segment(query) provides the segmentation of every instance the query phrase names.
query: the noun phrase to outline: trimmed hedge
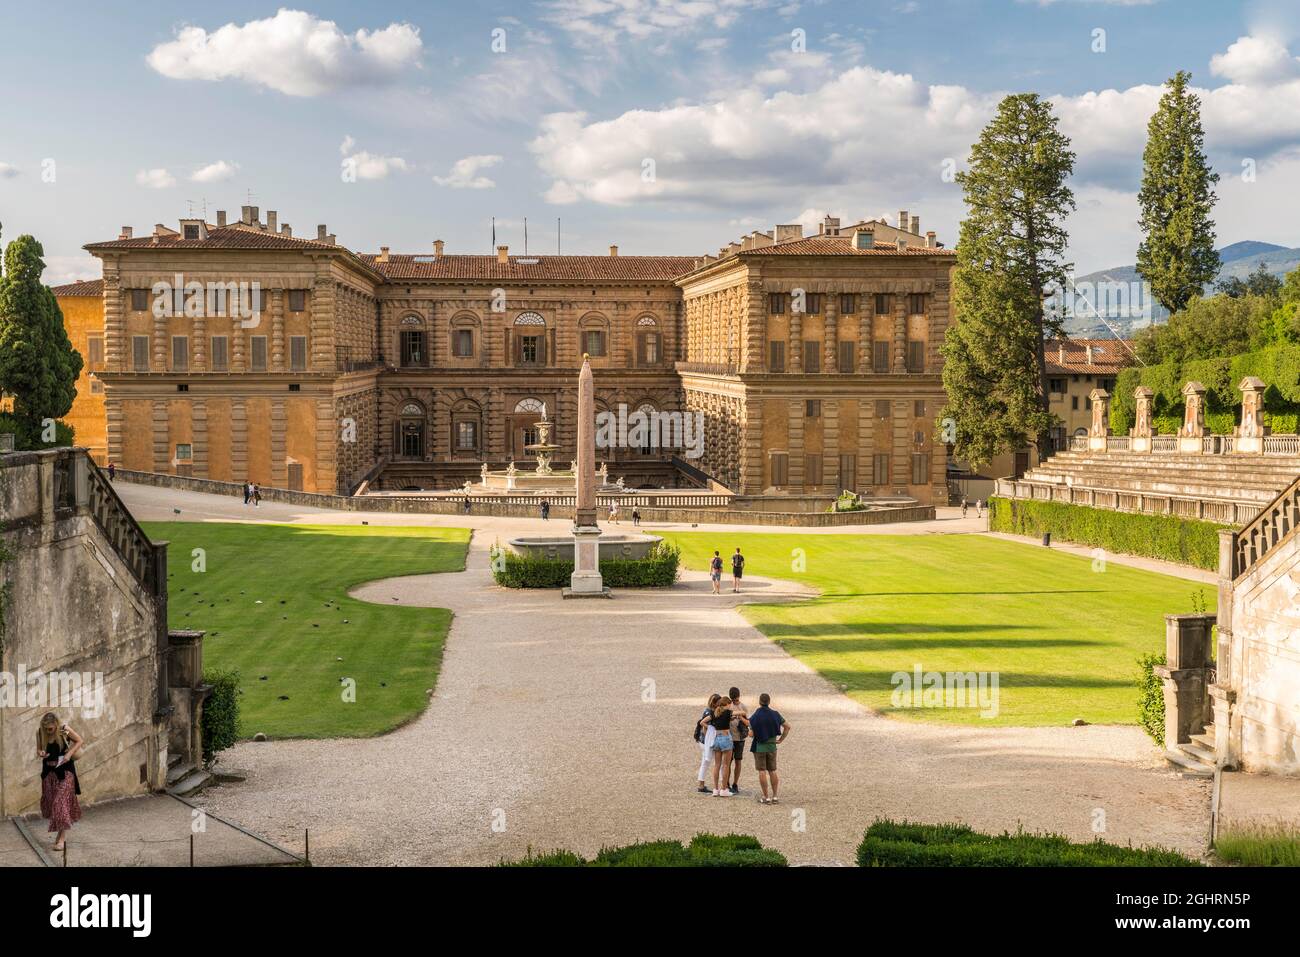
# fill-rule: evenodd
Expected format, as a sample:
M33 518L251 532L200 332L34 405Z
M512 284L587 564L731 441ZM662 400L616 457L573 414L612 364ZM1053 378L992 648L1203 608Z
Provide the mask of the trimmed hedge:
M569 586L575 563L570 559L550 559L520 555L507 548L495 546L489 553L493 576L498 585L511 588L557 588ZM679 574L680 548L661 542L652 547L644 559L601 559L600 570L605 585L611 587L666 587L676 583Z
M1139 723L1158 745L1163 747L1165 743L1165 721L1166 713L1162 681L1154 672L1154 667L1166 665L1166 656L1162 653L1147 653L1139 656L1137 660L1139 668L1137 683L1139 691L1138 703Z
M981 833L961 824L932 825L877 819L866 832L857 850L857 864L863 867L1194 867L1202 864L1179 853L1158 847L1133 848L1096 840L1086 843L1076 843L1060 835L1005 832L996 836Z
M702 833L695 836L688 846L671 840L638 843L620 847L604 848L590 861L570 851L562 850L536 855L530 852L525 858L512 862L502 861L498 866L509 867L787 867L789 862L779 852L764 848L755 837L737 834L719 835Z
M1098 547L1114 552L1164 560L1212 571L1217 571L1219 554L1218 531L1225 527L1214 523L1171 516L1126 513L1065 503L992 497L989 501L989 530L1036 537L1050 531L1054 539Z
M201 723L201 742L204 764L211 767L218 752L233 746L238 741L240 720L239 711L239 692L240 674L236 669L206 671L203 677L204 683L212 686L213 690L203 707Z

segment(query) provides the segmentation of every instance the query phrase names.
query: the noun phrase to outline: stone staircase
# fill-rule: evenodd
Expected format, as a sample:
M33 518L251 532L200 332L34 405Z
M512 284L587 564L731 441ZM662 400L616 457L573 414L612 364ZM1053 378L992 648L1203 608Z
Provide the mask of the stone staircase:
M168 769L166 777L166 790L177 797L185 797L198 793L214 781L213 775L202 768L188 765L181 754L171 752L168 759Z
M1270 502L1293 481L1300 468L1300 456L1239 454L1221 455L1161 453L1062 451L1025 473L1021 481L1057 485L1067 485L1151 494L1247 502L1262 506Z
M1166 760L1185 776L1200 778L1213 778L1216 769L1215 732L1213 723L1206 725L1202 733L1190 735L1190 741L1176 745L1165 752Z

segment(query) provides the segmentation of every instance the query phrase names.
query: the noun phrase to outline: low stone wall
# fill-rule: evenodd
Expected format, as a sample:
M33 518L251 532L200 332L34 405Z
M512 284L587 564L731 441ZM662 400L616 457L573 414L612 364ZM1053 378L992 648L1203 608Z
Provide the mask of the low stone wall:
M932 520L935 516L934 506L917 505L859 512L782 512L753 510L735 511L725 508L639 508L644 522L709 524L738 524L791 527L861 526ZM301 506L351 511L457 515L464 514L463 498L441 500L427 497L411 498L381 495L351 497L262 487L260 491L263 501ZM243 497L243 484L165 474L117 469L117 481L202 493ZM498 502L487 496L471 497L471 513L498 517L539 518L538 505ZM573 519L573 507L556 504L551 509L552 520ZM622 519L630 525L630 508L624 505ZM612 497L600 495L602 501Z

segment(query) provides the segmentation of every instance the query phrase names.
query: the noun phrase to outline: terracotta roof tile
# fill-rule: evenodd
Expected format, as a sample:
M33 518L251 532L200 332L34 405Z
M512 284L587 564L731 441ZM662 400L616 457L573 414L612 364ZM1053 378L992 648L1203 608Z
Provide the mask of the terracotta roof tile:
M358 257L367 265L383 274L391 281L448 280L494 280L522 282L555 280L581 282L667 282L690 270L694 264L694 257L660 256L554 256L508 256L508 263L500 263L495 255L445 255L436 258L431 255L390 254L386 262L381 262L375 254L362 254Z
M86 297L100 298L103 294L103 279L81 281L50 288L57 298Z
M744 250L737 250L737 256L794 255L884 256L955 256L955 250L942 247L920 247L910 246L901 251L889 244L863 249L856 248L849 237L812 236L796 240Z
M207 239L185 239L178 235L166 235L158 237L151 235L88 244L84 248L88 250L105 249L151 249L164 248L187 249L235 249L294 250L315 249L348 252L344 247L314 240L232 226L222 227L209 226Z
M1125 340L1105 339L1064 339L1064 362L1059 359L1061 342L1049 339L1046 344L1046 369L1049 374L1104 374L1117 372L1132 364L1135 360L1131 351L1131 343ZM1089 363L1087 357L1087 346L1093 347L1093 362Z

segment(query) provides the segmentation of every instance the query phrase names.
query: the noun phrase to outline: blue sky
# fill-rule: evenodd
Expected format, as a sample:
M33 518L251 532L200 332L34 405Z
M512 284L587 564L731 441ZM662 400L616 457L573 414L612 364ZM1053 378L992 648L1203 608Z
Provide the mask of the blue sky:
M248 199L308 236L323 222L351 249L425 252L437 237L453 252L489 252L491 216L498 218L498 240L522 251L522 220L528 217L531 253L555 252L556 217L563 219L563 251L703 254L750 230L834 213L850 220L908 209L951 244L961 214L960 191L942 171L959 166L1001 94L1031 89L1053 99L1079 154L1071 251L1081 272L1132 261L1137 240L1135 196L1146 121L1167 75L1188 68L1204 94L1208 148L1220 173L1219 241L1258 239L1300 246L1300 17L1285 0L1234 3L1203 0L826 0L548 0L536 3L239 3L21 4L3 0L0 72L6 107L0 130L0 216L6 240L28 231L45 243L51 282L98 275L82 244L115 236L121 225L175 224L191 207L237 211Z

